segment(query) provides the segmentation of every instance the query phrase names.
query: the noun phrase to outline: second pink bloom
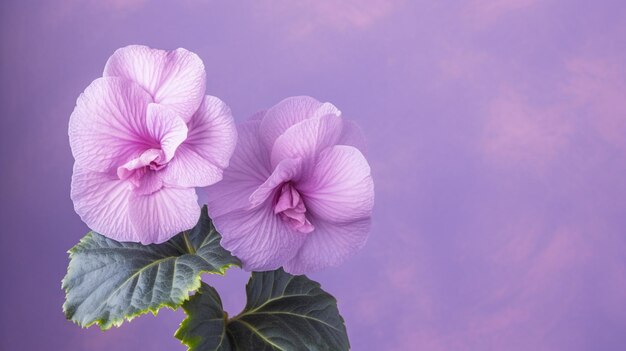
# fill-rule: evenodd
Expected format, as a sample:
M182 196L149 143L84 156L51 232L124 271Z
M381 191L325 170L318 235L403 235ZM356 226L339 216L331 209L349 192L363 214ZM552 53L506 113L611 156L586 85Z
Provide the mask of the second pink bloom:
M374 188L368 163L360 150L365 146L360 131L353 123L343 120L338 109L330 103L321 103L311 97L292 97L284 100L270 109L239 125L239 141L222 181L208 188L208 209L216 227L222 235L222 245L242 260L245 269L254 271L271 270L283 266L289 273L300 274L339 264L363 246L367 238L374 199Z

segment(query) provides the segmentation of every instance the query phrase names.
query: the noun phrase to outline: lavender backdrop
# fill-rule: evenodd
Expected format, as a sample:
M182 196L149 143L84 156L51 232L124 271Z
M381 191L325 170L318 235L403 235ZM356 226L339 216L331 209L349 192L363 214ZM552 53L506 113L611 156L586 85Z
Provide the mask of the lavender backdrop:
M72 159L66 134L69 115L80 92L99 75L108 56L119 46L135 43L170 49L184 47L198 53L207 66L208 92L229 102L238 120L289 95L308 94L334 103L362 126L370 142L369 157L376 183L376 204L373 229L367 247L344 266L312 275L338 298L354 350L622 350L626 348L626 7L624 1L546 0L499 0L435 1L379 0L222 1L78 0L50 1L4 0L0 3L1 225L0 350L185 350L172 336L183 313L163 310L157 318L147 315L104 333L95 328L84 330L63 319L60 283L67 265L66 251L88 230L73 211L69 195ZM245 272L231 270L225 279L206 277L222 293L227 310L236 314L244 303Z

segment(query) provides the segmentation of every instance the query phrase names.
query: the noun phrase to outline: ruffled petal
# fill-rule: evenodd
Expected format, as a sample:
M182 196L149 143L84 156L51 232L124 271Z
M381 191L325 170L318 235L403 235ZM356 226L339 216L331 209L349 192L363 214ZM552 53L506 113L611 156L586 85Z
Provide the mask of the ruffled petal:
M230 109L223 101L216 97L206 95L198 111L193 116L189 123L189 136L185 143L195 150L198 154L216 166L223 169L228 167L230 159L234 151L237 141L237 129Z
M330 103L326 102L320 105L309 118L314 118L328 115L341 116L341 112L337 107Z
M164 154L165 160L157 160L161 163L169 162L174 156L178 147L187 139L188 132L188 128L185 122L172 110L162 105L152 103L148 105L146 121L148 130L155 144L159 145Z
M136 234L129 216L129 202L132 192L132 186L130 182L117 179L116 174L111 174L90 171L75 164L72 177L71 190L71 197L76 212L91 229L101 234L118 241L137 241Z
M278 137L284 133L290 127L306 119L318 117L330 114L340 116L341 112L336 107L329 103L322 103L311 97L305 96L288 97L265 112L262 121L260 132L264 143L268 149L271 149Z
M293 125L277 138L272 149L271 158L272 165L276 165L282 160L289 158L301 158L306 161L305 168L309 168L315 161L317 155L326 148L335 145L339 139L342 131L342 119L334 115L324 115L324 116L308 119Z
M305 241L295 257L283 266L286 272L296 275L310 273L327 267L339 265L363 247L367 240L371 222L369 218L349 223L335 224L321 220L313 220L314 231L308 234Z
M136 157L150 147L150 137L145 125L147 104L151 102L150 96L138 85L130 81L119 78L99 78L92 82L78 99L77 104L70 118L68 134L73 155L77 163L82 167L93 171L108 172Z
M174 158L158 173L162 180L168 185L182 187L204 187L215 183L222 179L223 169L215 165L198 154L192 147L184 142L177 150Z
M197 197L194 189L190 188L172 188L164 187L157 191L148 195L142 195L134 192L130 199L130 218L137 233L134 241L138 241L144 244L161 243L168 240L175 235L185 230L191 229L196 223L200 215L200 207L197 202Z
M206 194L209 214L212 218L238 209L250 207L249 196L271 175L271 168L269 160L269 152L259 139L259 129L260 121L253 120L238 124L238 132L239 138L228 168L224 170L223 179L219 182L201 191Z
M256 206L266 201L271 196L278 186L288 181L299 179L301 170L302 160L300 159L285 159L280 162L266 181L257 188L250 196L250 202L252 206Z
M121 77L135 81L145 89L153 98L155 102L172 108L187 122L198 108L201 102L205 92L206 77L203 62L197 55L187 50L180 48L173 51L167 51L155 49L139 45L132 45L116 50L106 63L103 75Z
M206 96L198 110L193 116L188 125L189 131L186 141L178 149L176 155L162 173L163 178L167 183L186 187L203 187L211 185L221 180L223 171L228 165L235 148L237 139L237 132L230 108L218 98L210 96Z
M117 168L117 172L116 173L119 179L128 179L136 175L135 173L141 170L144 172L143 168L147 166L154 161L165 157L162 150L156 149L148 149L142 153L139 157L132 159L126 163ZM139 175L142 175L141 171Z
M276 269L293 258L308 235L290 229L272 210L270 203L251 209L238 210L213 218L215 226L222 236L221 245L242 261L244 270L252 271L262 271Z
M149 195L163 188L163 180L159 177L157 172L143 169L143 174L139 180L135 183L134 193L140 195Z
M304 180L297 184L298 189L304 197L307 209L314 216L330 222L340 223L358 220L371 216L374 202L374 186L369 165L367 161L359 150L350 146L338 145L326 149L321 152L318 161Z
M342 133L337 142L338 145L345 145L352 146L358 149L365 155L367 155L367 144L366 139L361 129L355 122L348 120L344 119L343 124Z

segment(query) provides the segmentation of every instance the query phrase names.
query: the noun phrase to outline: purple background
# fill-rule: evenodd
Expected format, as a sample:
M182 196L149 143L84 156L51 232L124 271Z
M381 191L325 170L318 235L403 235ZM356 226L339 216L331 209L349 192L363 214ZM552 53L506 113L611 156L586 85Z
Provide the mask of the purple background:
M67 139L67 121L80 92L101 73L106 59L116 48L135 43L170 49L182 46L199 54L207 66L208 92L228 102L239 121L287 96L305 94L333 103L362 126L370 142L369 158L376 184L374 223L367 247L342 266L312 275L338 299L354 350L626 350L626 3L622 1L552 0L512 0L422 1L394 0L174 1L124 0L5 1L0 2L1 154L1 282L0 350L185 350L172 336L184 314L168 310L139 318L111 331L84 330L65 320L61 310L64 297L59 285L67 266L67 252L88 230L74 212L68 193L73 161ZM233 315L244 305L245 272L230 270L226 278L206 277L222 294L226 309Z

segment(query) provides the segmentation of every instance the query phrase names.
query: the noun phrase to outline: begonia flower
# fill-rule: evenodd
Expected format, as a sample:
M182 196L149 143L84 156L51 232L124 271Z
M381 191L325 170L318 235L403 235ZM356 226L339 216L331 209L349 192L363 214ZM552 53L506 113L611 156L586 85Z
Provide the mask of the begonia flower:
M209 213L222 237L221 244L241 260L245 269L256 271L271 270L283 266L288 273L300 274L339 264L362 247L367 239L374 200L374 189L369 165L359 148L363 149L363 138L356 124L341 119L339 110L330 103L321 103L310 97L293 97L284 100L265 112L258 113L245 122L238 125L239 141L222 181L207 188L208 206Z
M92 82L81 95L70 118L69 129L70 144L75 161L71 190L71 196L76 211L91 229L115 240L140 242L144 244L164 242L180 232L193 227L201 214L195 188L208 186L220 180L235 147L237 134L230 109L218 98L205 95L205 75L203 63L196 55L184 49L168 52L140 46L130 46L116 51L106 64L104 76Z

